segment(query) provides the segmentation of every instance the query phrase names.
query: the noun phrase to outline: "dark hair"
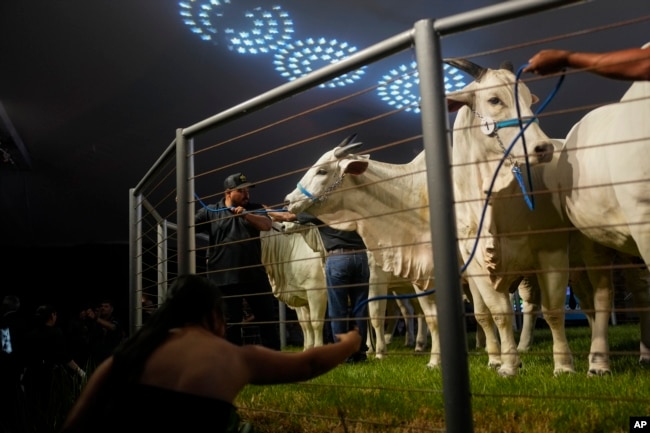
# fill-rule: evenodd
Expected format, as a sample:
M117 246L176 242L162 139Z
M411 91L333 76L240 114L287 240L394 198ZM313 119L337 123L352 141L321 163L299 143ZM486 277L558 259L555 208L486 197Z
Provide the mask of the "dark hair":
M223 299L221 292L217 284L205 277L192 274L178 276L168 290L166 299L142 327L135 334L120 345L114 352L112 374L113 378L120 382L137 382L143 372L146 361L154 350L158 347L168 338L170 329L198 323L211 329L216 325L214 312L217 320L225 320Z
M36 309L35 314L35 321L37 325L44 325L51 318L52 314L56 313L57 311L55 307L51 305L41 305Z
M0 307L0 312L3 314L12 311L18 311L20 307L20 300L17 296L13 295L6 295L3 299L2 304Z

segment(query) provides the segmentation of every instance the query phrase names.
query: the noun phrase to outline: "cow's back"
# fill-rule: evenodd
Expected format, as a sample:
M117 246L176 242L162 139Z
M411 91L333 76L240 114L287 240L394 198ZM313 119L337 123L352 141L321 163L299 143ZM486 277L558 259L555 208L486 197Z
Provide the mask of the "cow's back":
M650 177L650 166L647 161L650 157L650 82L634 82L620 102L600 107L588 113L568 133L560 159L561 177L559 188L563 192L568 216L578 228L596 227L583 232L595 241L629 254L639 255L639 250L633 238L650 237L650 226L644 222L650 221L650 197L647 193L647 181Z

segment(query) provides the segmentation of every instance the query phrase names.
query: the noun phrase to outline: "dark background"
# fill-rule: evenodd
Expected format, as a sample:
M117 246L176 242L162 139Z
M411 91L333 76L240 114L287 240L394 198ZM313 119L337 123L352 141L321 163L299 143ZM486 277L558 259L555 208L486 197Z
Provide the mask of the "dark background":
M57 307L59 324L63 326L72 315L76 315L84 305L99 303L103 297L111 298L115 303L115 314L128 329L129 281L129 249L127 244L87 244L74 246L34 247L24 248L18 247L4 248L5 256L2 260L3 278L0 288L0 297L10 294L20 296L22 313L27 317L31 317L38 306L44 304L52 304Z

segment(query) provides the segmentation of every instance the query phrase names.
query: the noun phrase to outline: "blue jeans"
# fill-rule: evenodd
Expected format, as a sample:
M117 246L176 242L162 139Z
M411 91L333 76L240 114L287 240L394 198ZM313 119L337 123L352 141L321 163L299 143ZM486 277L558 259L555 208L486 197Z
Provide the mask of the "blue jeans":
M363 343L361 349L362 353L366 351L365 339L367 334L368 312L367 302L369 294L369 269L367 253L363 252L328 255L325 268L328 296L328 315L331 321L331 327L333 335L345 333L356 326L361 334Z

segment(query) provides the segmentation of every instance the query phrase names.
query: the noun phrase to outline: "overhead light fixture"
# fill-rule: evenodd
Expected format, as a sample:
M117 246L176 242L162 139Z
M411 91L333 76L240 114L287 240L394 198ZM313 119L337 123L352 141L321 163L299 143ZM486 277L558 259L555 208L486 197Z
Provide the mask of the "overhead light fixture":
M228 48L242 54L249 54L268 53L277 49L290 41L294 33L293 22L288 13L279 6L272 6L269 10L261 7L257 7L250 11L245 12L244 17L251 22L253 26L245 30L236 30L230 26L224 30L228 40Z
M244 12L236 9L231 0L183 0L179 3L181 16L186 25L203 40L216 44L225 43L229 49L240 54L273 54L273 66L279 74L290 82L330 64L335 63L357 52L357 47L347 42L322 37L293 40L294 32L294 23L289 14L278 5L270 6L260 6ZM409 112L420 113L419 80L415 61L408 65L401 65L384 74L376 91L381 100L393 107ZM319 85L320 88L337 88L350 85L362 79L367 68L366 66ZM460 89L466 85L464 75L457 69L445 64L445 92ZM217 25L219 20L229 23L229 27ZM233 23L241 24L242 29L238 29Z
M219 42L215 39L218 32L218 26L213 23L213 20L219 19L223 17L222 7L232 2L229 0L211 0L209 1L185 0L179 2L180 14L183 19L184 24L188 26L192 32L198 35L203 40L217 44Z
M357 48L346 42L340 42L335 39L328 40L324 38L307 38L309 39L295 41L280 47L274 55L274 66L281 76L291 81L317 70L329 64L335 63L356 52ZM365 74L364 67L355 71L347 73L320 85L321 88L333 88L346 86L360 79Z
M420 113L419 75L417 69L417 62L413 61L408 65L400 65L399 67L392 69L382 77L377 88L377 93L380 99L396 109L402 109L407 112ZM461 89L466 86L465 78L462 72L447 64L443 64L444 78L445 93Z

